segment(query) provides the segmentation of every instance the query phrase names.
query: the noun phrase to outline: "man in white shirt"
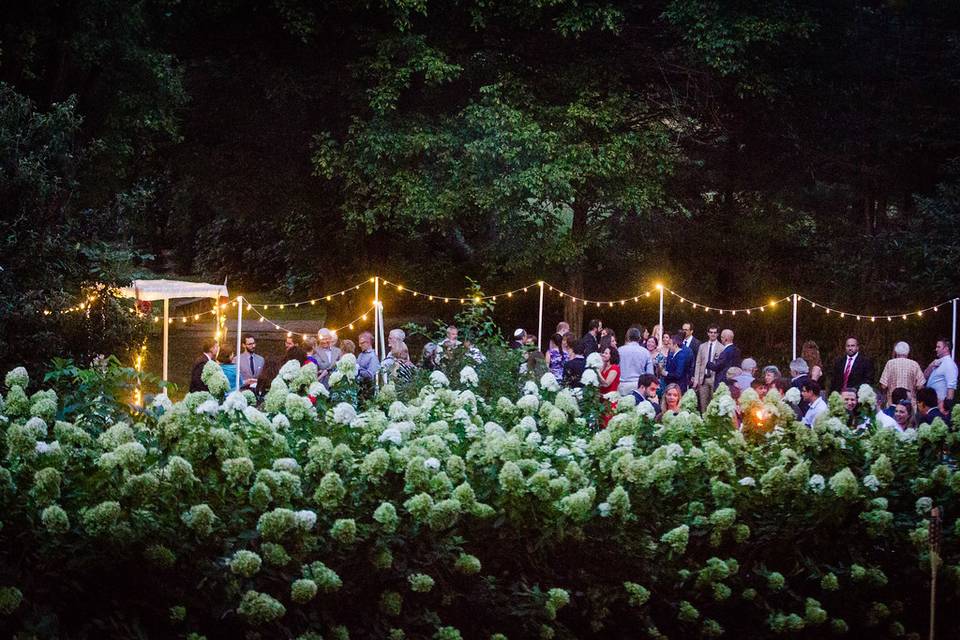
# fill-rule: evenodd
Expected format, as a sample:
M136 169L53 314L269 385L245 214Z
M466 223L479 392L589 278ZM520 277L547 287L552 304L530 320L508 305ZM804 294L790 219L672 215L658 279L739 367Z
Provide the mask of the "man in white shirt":
M618 390L621 396L630 395L637 387L637 383L640 376L645 373L653 374L653 363L648 350L640 345L641 333L639 329L631 326L626 335L626 344L619 349L621 376L621 380Z
M958 368L951 355L952 345L950 339L939 339L936 344L936 351L937 359L930 363L924 372L927 382L927 387L934 389L941 404L946 400L953 400L956 392L958 377Z
M801 396L808 405L808 408L802 420L803 424L811 428L818 417L828 410L827 403L820 397L821 389L819 383L813 380L807 380L801 386Z

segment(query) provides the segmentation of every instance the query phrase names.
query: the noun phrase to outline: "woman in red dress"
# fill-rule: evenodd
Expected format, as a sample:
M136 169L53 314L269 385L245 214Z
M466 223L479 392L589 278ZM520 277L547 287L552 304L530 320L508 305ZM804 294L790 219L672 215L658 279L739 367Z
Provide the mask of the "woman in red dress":
M599 372L600 392L603 395L612 392L617 392L620 382L621 374L619 352L615 346L607 346L601 352L601 356L603 364ZM612 416L617 405L616 401L608 401L609 407L601 419L601 428L606 428L607 424Z

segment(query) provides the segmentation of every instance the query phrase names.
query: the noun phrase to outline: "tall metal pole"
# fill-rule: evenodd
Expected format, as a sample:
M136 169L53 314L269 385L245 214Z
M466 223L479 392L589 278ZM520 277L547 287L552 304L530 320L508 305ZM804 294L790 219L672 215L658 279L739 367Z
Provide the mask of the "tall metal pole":
M382 360L383 356L380 349L379 328L380 324L379 301L379 276L375 276L374 280L375 288L374 311L374 347L378 360Z
M952 323L951 344L952 346L951 357L955 358L956 345L957 323L958 299L954 298L952 302L952 308L953 312L952 317Z
M544 283L541 279L539 282L539 304L538 327L538 350L542 350L543 328L543 312L544 290Z
M664 335L666 332L664 325L664 288L662 284L658 284L657 287L659 290L659 325L661 329L661 335Z
M169 332L169 298L164 298L163 338L162 374L163 381L168 381L168 354Z
M793 296L792 323L792 358L794 361L797 357L797 332L798 310L798 294L794 293Z
M240 380L240 368L239 364L241 355L242 316L244 301L242 295L238 295L237 300L238 311L237 318L236 341L236 361L237 363L235 375L235 389L239 391L241 387Z

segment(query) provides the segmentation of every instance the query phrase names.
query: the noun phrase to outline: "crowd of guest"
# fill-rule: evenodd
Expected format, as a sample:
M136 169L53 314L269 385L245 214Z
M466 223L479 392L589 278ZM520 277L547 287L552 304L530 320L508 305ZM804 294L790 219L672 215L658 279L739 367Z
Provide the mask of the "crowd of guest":
M537 347L537 337L518 327L513 333L507 346L524 352L519 373L536 378L549 370L565 387L581 388L588 356L599 353L602 364L598 372L600 391L609 398L632 395L638 400L649 400L659 415L679 408L680 399L689 388L695 391L700 411L704 411L718 385L726 383L735 401L745 389L754 389L761 397L772 388L783 394L793 387L801 395L794 407L799 419L809 426L827 409L825 398L829 392L838 391L851 412L858 403L857 392L863 383L877 388L882 409L875 419L888 426L904 429L950 415L957 387L958 367L952 356L952 342L944 338L936 341L933 360L924 368L910 356L910 345L897 341L878 378L873 360L861 350L860 341L852 335L844 341L844 354L835 360L827 376L816 342L803 342L801 356L789 362L785 373L773 363L760 367L756 358L743 356L732 329L709 325L703 340L697 337L693 323L685 322L673 333L660 327L630 326L620 346L616 332L594 318L580 338L573 334L568 323L560 321L542 352ZM356 356L359 384L371 389L377 382L409 382L418 369L437 370L446 357L459 353L478 364L487 358L470 340L461 340L457 325L448 325L441 341L426 343L418 360L412 359L403 329L393 329L388 333L386 355L380 362L371 332L360 332L356 341L338 338L335 332L322 327L315 337L288 334L282 359L259 355L254 335L244 335L241 342L243 351L239 354L211 339L203 343L203 353L193 365L190 391L205 389L200 373L208 360L219 361L233 390L238 370L240 387L264 395L283 363L290 360L316 364L320 384L329 385L329 376L345 353Z

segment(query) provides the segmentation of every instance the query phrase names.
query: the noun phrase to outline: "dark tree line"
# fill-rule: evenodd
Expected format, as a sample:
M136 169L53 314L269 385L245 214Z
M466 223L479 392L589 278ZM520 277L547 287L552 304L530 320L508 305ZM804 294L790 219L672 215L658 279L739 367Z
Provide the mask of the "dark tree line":
M336 2L225 0L204 2L7 2L0 10L0 329L6 362L25 357L19 342L41 333L56 342L57 329L37 311L70 301L83 282L123 280L143 270L225 277L245 291L277 289L292 295L316 293L374 271L401 281L458 290L465 275L506 286L546 276L574 293L600 297L648 287L655 277L731 306L798 289L831 303L883 313L954 295L960 154L960 5L947 1L656 0L652 2ZM565 312L575 322L583 309L572 304Z

